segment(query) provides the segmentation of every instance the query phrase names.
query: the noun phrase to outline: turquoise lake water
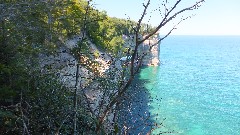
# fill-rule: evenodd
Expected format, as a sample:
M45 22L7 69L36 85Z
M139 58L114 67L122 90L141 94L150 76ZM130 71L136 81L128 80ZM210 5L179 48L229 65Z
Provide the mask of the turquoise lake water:
M154 131L154 134L166 129L177 131L176 135L240 135L240 36L170 36L161 43L161 52L160 56L161 62L161 66L157 67L151 67L143 68L140 73L139 80L148 80L143 86L149 91L150 97L154 97L161 98L161 101L154 98L148 102L149 108L149 112L152 114L159 114L152 119L153 120L159 122L165 117L164 127Z

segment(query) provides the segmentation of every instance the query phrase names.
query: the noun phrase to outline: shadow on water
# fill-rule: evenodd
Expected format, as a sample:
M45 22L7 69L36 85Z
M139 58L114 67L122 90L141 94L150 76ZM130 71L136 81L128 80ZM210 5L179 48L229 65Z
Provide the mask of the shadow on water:
M155 78L147 79L152 76L156 78L156 73L150 72L152 73L146 75L148 76L147 78L141 76L147 76L140 73L135 76L135 80L134 80L125 97L126 99L120 107L121 107L121 111L119 114L119 122L121 126L122 124L121 130L122 134L127 128L128 130L127 134L129 134L133 135L141 133L142 134L146 134L150 132L153 128L155 129L157 125L156 124L154 119L156 115L152 114L151 114L150 110L152 109L151 102L154 100L158 100L157 97L153 98L150 93L151 89L146 88L146 84L148 84ZM146 70L144 69L148 70L149 67L142 67L141 71ZM161 102L160 99L159 102Z

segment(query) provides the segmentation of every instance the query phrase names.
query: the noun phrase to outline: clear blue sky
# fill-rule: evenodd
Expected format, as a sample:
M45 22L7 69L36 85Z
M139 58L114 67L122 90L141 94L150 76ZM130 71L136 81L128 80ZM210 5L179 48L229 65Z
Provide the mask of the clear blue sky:
M240 35L240 0L207 0L200 9L186 13L184 16L188 16L192 14L197 14L193 17L183 22L179 25L177 30L176 30L171 34L176 35ZM107 11L108 15L113 17L123 18L127 18L128 16L133 20L137 21L140 16L143 8L142 4L145 0L94 0L95 5L98 9ZM158 12L155 12L150 15L152 15L151 19L149 23L154 26L155 26L159 23L160 19ZM198 0L183 0L179 8L189 6ZM161 0L152 0L150 7L148 11L155 10ZM166 33L173 24L177 22L177 19L175 22L171 23L162 30L162 34ZM148 22L149 15L144 21ZM171 1L177 1L175 0L168 0Z

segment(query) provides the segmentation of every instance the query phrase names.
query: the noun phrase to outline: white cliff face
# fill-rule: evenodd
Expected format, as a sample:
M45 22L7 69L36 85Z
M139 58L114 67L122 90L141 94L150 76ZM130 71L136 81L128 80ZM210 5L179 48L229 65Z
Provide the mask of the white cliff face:
M58 74L60 79L67 87L71 88L75 88L76 79L76 75L78 60L70 52L70 50L77 46L77 42L81 39L80 36L76 36L73 38L65 41L65 45L58 49L57 55L52 56L43 56L43 60L41 63L41 68L52 64L52 68L59 69ZM78 81L78 88L88 88L83 91L91 104L90 106L94 112L94 113L98 113L98 108L101 103L102 99L104 99L106 105L110 100L108 95L104 95L101 86L104 86L99 82L95 82L90 79L95 77L94 73L90 71L84 66L79 66L79 74L80 79ZM89 48L89 53L93 54L96 52L100 53L99 57L94 59L94 61L99 63L98 71L106 76L113 76L110 80L112 84L116 84L120 81L123 69L122 68L121 56L118 58L112 58L105 53L98 50L95 45L88 41L90 49ZM156 42L156 40L147 40L138 48L143 52L148 52L143 62L143 65L148 65L148 66L152 65L156 66L159 64L158 55L158 46L154 46L149 53L149 42L152 44ZM108 121L106 127L110 130L114 127L111 126L113 119L113 113L110 113L108 117L107 116ZM109 89L107 89L109 93L116 93L117 88L113 87ZM131 47L135 45L131 36L128 40Z
M144 42L140 47L141 50L142 48L142 52L145 52L146 54L146 55L143 60L143 63L142 64L146 66L158 66L160 64L159 55L159 46L158 42L157 44L158 40L157 38L152 38L154 39L150 39L145 41ZM152 46L151 50L150 47L150 46Z
M116 61L114 65L110 65L111 61L112 61L111 57L104 53L98 50L96 46L88 40L89 50L89 54L93 54L97 52L99 55L99 57L92 57L91 60L98 63L97 69L100 74L96 75L86 66L79 66L78 83L77 87L79 94L85 94L90 104L91 109L96 115L102 112L98 112L100 104L102 104L102 100L104 100L104 105L108 103L110 99L109 100L109 95L104 95L104 88L102 88L104 84L98 81L93 80L98 76L105 76L109 74L114 76L115 78L112 79L113 83L117 83L115 82L119 81L114 79L121 78L117 76L120 68L121 68L120 61ZM81 39L80 36L76 36L71 39L66 40L63 46L59 47L56 54L48 56L46 55L41 55L40 58L41 59L40 66L43 70L43 73L46 73L47 67L51 67L55 72L62 83L67 87L71 89L75 89L76 80L77 64L79 63L78 58L74 57L70 50L77 46L78 41ZM106 129L111 130L113 129L112 122L113 124L113 113L108 113L110 114L105 118L109 120L105 123ZM110 92L115 93L115 89L106 89ZM90 59L85 58L88 60Z
M138 55L145 55L143 61L142 60L142 65L147 66L158 66L160 64L159 55L159 47L160 47L158 43L159 38L158 37L158 33L157 33L150 39L146 40L139 46L138 51ZM123 38L125 41L125 45L126 47L130 47L133 50L135 46L135 42L134 37L130 36L129 37L125 36L123 36Z
M55 55L45 56L41 56L41 66L44 70L46 66L47 67L51 66L52 69L56 70L58 76L61 82L63 82L64 85L70 88L72 88L75 86L76 74L77 61L74 56L70 53L69 49L65 47L61 47L61 49L60 47ZM85 67L80 67L79 70L79 75L88 77L93 76L93 73L89 72L88 71ZM81 80L79 80L79 84L86 84L88 83L87 80L83 79Z
M76 36L72 38L65 41L64 46L62 46L58 49L56 54L48 56L42 55L40 59L41 59L40 65L42 68L51 66L52 69L58 69L57 73L60 79L67 87L72 88L75 86L76 80L76 73L77 69L78 59L76 59L70 51L72 49L77 46L78 41L81 39L81 36ZM97 69L100 74L103 74L109 67L109 65L110 57L99 51L94 44L89 41L90 50L89 54L94 54L95 51L101 55L99 57L94 59L95 62L99 63L99 67ZM79 86L84 87L90 83L92 81L88 78L94 78L94 73L90 71L84 66L79 66L79 75L78 75L80 78L78 82Z

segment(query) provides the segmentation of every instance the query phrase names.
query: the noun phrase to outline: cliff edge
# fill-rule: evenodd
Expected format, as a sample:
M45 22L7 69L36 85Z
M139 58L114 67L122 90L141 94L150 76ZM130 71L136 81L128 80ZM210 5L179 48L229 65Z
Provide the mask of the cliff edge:
M158 33L151 38L152 39L145 40L141 46L139 48L140 52L144 53L146 54L143 60L142 64L145 66L158 66L160 63L159 54L160 56L160 43L158 43L159 39L159 37Z

